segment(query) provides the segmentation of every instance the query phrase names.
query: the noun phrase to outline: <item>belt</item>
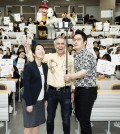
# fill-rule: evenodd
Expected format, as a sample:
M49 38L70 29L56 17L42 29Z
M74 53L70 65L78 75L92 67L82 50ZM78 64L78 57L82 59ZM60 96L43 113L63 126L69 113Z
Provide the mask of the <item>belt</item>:
M54 87L49 85L49 88L56 91L60 91L70 88L70 86L58 87Z
M77 87L75 88L82 89L97 89L97 86L93 87Z

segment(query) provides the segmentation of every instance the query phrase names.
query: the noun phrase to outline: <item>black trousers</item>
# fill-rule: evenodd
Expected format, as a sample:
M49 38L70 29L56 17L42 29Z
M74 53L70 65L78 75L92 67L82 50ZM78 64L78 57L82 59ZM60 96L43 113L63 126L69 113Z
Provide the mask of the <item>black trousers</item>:
M92 134L92 132L90 120L91 113L94 102L96 100L97 96L97 87L76 87L75 92L75 109L76 117L78 120L80 124L81 132L81 134Z
M47 117L47 134L54 134L54 120L56 113L56 111L58 103L60 103L61 107L61 112L63 127L64 134L70 134L70 118L72 110L71 98L71 94L70 87L67 87L66 89L58 91L53 90L51 87L49 87L47 93L47 99L48 103L47 112L48 116Z

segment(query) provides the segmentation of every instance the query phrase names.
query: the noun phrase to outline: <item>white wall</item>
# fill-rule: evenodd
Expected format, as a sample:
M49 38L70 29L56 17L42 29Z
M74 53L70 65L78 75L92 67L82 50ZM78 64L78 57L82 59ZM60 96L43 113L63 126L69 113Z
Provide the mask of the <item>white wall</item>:
M0 7L1 13L2 11L2 16L4 16L4 8L2 7Z
M96 20L100 21L100 7L98 6L87 6L86 9L86 14L89 14L90 16L93 15Z

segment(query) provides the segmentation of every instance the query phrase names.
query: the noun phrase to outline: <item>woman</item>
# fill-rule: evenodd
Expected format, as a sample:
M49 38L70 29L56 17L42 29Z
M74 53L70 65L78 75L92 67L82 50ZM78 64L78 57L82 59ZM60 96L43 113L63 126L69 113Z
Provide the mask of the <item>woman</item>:
M6 49L6 53L7 54L3 55L2 59L10 59L11 58L11 54L10 49L8 46Z
M48 69L47 65L45 63L41 63L43 58L45 54L45 52L43 46L39 45L35 45L32 49L33 54L34 58L34 61L28 64L26 64L24 69L23 76L23 82L24 90L22 103L23 109L23 113L24 125L25 129L24 130L24 134L39 134L39 126L44 123L45 123L45 110L44 103L46 88L47 71Z
M93 105L95 100L97 96L96 76L96 60L92 53L91 53L86 49L86 45L87 37L85 33L79 30L78 29L75 33L75 35L73 41L73 47L76 51L76 54L74 55L75 61L74 60L75 66L74 64L75 73L71 74L67 74L65 77L65 81L67 81L74 80L75 88L75 113L78 120L80 124L81 130L81 134L92 134L91 124L90 123L90 118Z
M27 26L29 26L29 24L34 24L34 22L32 18L33 17L29 17L27 22Z
M18 57L17 58L13 60L13 65L17 66L18 59L20 58L25 60L25 63L27 63L27 59L25 51L19 51L18 53Z

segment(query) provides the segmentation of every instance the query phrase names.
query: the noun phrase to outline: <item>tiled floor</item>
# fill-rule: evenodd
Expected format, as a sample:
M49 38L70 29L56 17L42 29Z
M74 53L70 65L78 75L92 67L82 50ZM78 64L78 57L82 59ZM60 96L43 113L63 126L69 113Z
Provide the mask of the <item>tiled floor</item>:
M18 115L14 116L11 114L10 115L9 128L11 131L11 133L9 134L23 134L23 126L22 111L21 103L17 102L16 104L17 114ZM93 134L106 134L105 128L106 130L107 126L107 122L93 122L94 126L92 127L93 129ZM60 113L60 106L58 106L57 113L56 112L55 127L55 133L53 134L63 134L62 125L62 123ZM71 134L76 134L75 131L77 128L77 124L76 120L74 116L71 116ZM111 134L120 134L120 128L117 128L113 126L113 123L111 123ZM45 124L41 126L40 130L40 134L46 134L46 128ZM5 134L5 127L1 127L0 130L0 134Z

